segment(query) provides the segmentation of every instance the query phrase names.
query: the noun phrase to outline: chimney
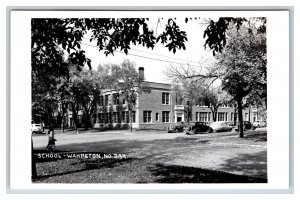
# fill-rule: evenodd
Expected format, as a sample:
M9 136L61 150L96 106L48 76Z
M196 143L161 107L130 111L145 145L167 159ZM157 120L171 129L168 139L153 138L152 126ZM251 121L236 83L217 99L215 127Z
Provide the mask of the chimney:
M144 67L139 67L138 71L139 69L139 79L140 77L143 81L144 79Z

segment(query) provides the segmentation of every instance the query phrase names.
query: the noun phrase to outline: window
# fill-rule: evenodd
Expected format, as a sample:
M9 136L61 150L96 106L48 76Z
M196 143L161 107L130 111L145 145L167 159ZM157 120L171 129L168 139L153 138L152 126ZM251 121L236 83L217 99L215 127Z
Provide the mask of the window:
M176 100L176 105L183 105L183 100L182 96L181 96L177 94L176 95L176 99L175 102Z
M108 106L109 99L109 95L105 95L105 106Z
M104 122L104 117L103 113L100 113L99 115L99 119L100 123L104 123L105 121Z
M136 112L134 111L132 111L132 123L136 123Z
M211 120L211 113L209 111L208 116L208 122L212 121Z
M234 121L233 116L234 113L231 113L231 120L229 121Z
M119 103L119 94L118 93L114 93L113 96L113 103L114 105L118 105Z
M226 111L225 116L225 121L228 121L228 113Z
M200 117L199 117L201 122L206 122L207 120L207 112L200 112Z
M99 101L99 105L102 106L104 105L104 99L102 95L101 94Z
M210 113L206 112L196 112L196 121L204 122L208 121L208 115L210 115Z
M159 113L156 113L156 118L155 116L156 122L159 122Z
M219 114L218 112L218 121L225 121L225 113L224 112L220 112Z
M143 114L143 119L144 123L151 123L152 119L151 117L152 113L152 111L144 111Z
M129 123L129 112L127 111L123 111L122 114L122 122L125 123Z
M170 112L168 111L164 111L162 112L163 116L163 120L161 120L165 123L170 122Z
M170 94L168 93L163 92L162 95L162 104L165 105L169 105L170 103Z
M248 113L245 113L245 120L248 120Z
M109 113L105 113L105 123L110 123L110 117Z
M113 115L113 123L119 123L119 113L118 112L114 112Z

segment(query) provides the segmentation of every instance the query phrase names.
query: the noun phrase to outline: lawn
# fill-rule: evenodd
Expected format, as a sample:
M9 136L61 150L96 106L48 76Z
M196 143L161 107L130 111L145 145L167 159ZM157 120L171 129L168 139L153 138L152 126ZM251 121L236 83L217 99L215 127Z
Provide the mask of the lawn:
M76 152L96 152L116 154L125 154L127 158L105 159L92 158L70 159L65 158L57 159L38 159L36 164L37 168L38 177L32 180L35 183L267 183L267 153L266 146L267 136L266 131L252 131L245 134L245 138L238 138L237 134L233 132L187 136L182 133L170 134L155 134L151 133L127 135L123 134L107 136L95 133L85 135L75 136L73 140L66 136L61 135L57 141L62 141L61 145L58 145L55 153ZM40 146L35 148L35 155L46 151ZM81 142L79 144L75 137L79 137ZM69 140L62 140L65 136Z

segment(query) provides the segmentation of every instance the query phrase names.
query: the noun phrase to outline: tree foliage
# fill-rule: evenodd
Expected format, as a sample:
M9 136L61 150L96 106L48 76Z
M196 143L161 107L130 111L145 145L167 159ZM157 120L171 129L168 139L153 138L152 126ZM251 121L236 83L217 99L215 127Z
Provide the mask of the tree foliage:
M102 78L97 71L93 70L83 69L79 74L75 67L70 67L70 77L67 83L68 84L67 93L65 100L69 105L72 112L74 124L76 129L78 125L78 115L79 111L83 111L83 122L86 129L90 128L92 125L92 117L96 115L97 107L97 103L99 103L99 98L101 93L101 89L103 89L104 85Z
M232 97L226 92L221 89L221 87L216 87L218 86L213 87L213 86L211 87L206 89L199 95L198 100L205 105L209 107L212 113L212 116L214 123L217 119L217 114L219 107L231 103L232 99Z
M42 64L53 68L52 69L62 73L64 72L61 66L61 56L60 51L64 50L68 52L71 63L80 67L84 66L86 64L91 68L91 60L85 56L85 52L81 48L81 41L88 31L92 33L89 41L96 41L99 51L103 50L106 55L113 54L115 50L119 49L127 54L131 45L136 45L138 44L153 49L156 43L160 42L166 46L171 51L176 52L176 49L185 49L184 42L187 41L186 32L181 30L176 24L174 20L170 19L167 24L164 31L156 37L153 30L150 30L147 23L150 19L146 18L63 18L34 18L31 22L31 32L32 42L31 46L32 60L32 68L35 72Z
M242 24L239 30L232 28L228 32L228 42L223 52L218 57L219 65L225 69L227 73L223 76L222 85L223 89L229 93L237 102L238 106L238 112L240 128L240 137L243 137L243 120L242 111L244 98L249 104L253 104L257 105L257 102L266 102L267 98L267 69L266 62L267 64L266 47L266 31L261 31L261 25L265 24L265 19L254 20L253 18Z
M120 92L122 97L126 100L127 106L128 112L129 110L130 122L130 127L132 131L132 111L134 110L137 103L137 95L139 94L146 93L150 93L151 91L148 83L144 81L144 79L143 75L139 74L139 72L137 72L135 63L132 62L126 59L119 65L112 65L111 72L111 77L114 81L112 85L112 89L115 89Z
M249 22L254 20L252 19L241 18L237 17L238 18L230 17L221 17L216 21L210 20L210 22L205 31L204 30L203 38L207 38L205 42L204 47L208 47L213 51L213 55L216 55L216 53L222 53L223 50L226 45L227 39L228 39L227 32L228 30L233 28L237 31L246 23L252 22ZM248 29L249 33L251 32L255 32L265 34L266 32L266 18L255 18L263 22L256 27L250 27L249 25Z

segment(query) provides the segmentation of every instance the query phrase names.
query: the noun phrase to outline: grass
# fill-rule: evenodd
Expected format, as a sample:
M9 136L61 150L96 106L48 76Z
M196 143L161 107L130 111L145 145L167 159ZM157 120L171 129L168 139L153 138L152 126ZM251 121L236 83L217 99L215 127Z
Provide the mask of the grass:
M136 140L126 140L120 139L81 144L77 144L77 149L83 152L85 148L94 149L101 147L108 149L132 150L136 156L120 159L49 159L37 160L37 177L33 179L33 183L267 183L266 166L266 153L265 149L267 138L267 132L248 132L243 139L236 137L236 133L223 133L191 136L183 135L170 139L163 139L146 141ZM246 145L253 145L264 151L255 151L259 153L247 152L241 153L241 149ZM214 153L224 159L220 168L214 168ZM238 152L237 156L225 159L223 151L232 156L234 151ZM74 146L71 144L60 148L61 151L67 151ZM252 176L246 173L240 174L246 170L255 173L259 176ZM34 153L42 153L46 151L41 149L36 149ZM57 150L56 153L62 153ZM200 161L201 165L197 165Z
M165 165L167 164L149 162L145 159L132 159L117 160L91 160L69 159L37 164L37 170L44 172L38 174L38 178L33 180L34 183L265 183L268 181L263 178L257 178L232 174L224 172L198 168L174 165Z

